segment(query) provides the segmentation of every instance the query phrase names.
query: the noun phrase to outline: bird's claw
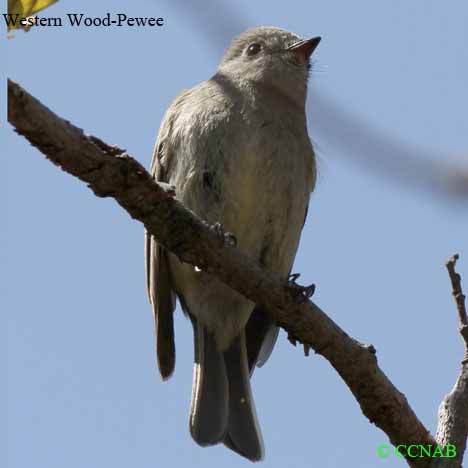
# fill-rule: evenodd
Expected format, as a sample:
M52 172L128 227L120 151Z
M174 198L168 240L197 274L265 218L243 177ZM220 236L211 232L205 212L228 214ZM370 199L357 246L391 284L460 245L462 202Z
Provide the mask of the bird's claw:
M294 274L290 274L288 278L288 281L292 283L296 283L297 279L300 277L300 273L292 273Z
M302 287L302 292L304 296L308 299L310 299L313 295L315 292L316 287L315 284L310 284L312 285L304 286L300 286L301 289Z
M225 231L222 225L218 222L212 226L212 228L216 234L222 248L224 245L235 246L237 245L237 240L234 234Z
M291 289L295 298L299 303L304 302L312 297L315 291L316 285L312 284L308 286L302 286L297 284L296 281L300 276L299 272L294 274L291 274L288 278L288 285Z

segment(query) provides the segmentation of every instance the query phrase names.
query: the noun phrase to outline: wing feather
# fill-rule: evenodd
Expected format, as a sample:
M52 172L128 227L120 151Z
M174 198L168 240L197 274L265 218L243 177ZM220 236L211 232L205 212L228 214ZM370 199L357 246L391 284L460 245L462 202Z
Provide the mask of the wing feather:
M157 360L160 373L164 381L173 374L175 366L174 316L176 297L171 279L167 254L164 248L145 230L145 259L147 292L154 316ZM150 171L155 180L161 182L166 182L166 174L161 161L164 149L164 138L170 125L170 118L166 117L161 127L154 151Z

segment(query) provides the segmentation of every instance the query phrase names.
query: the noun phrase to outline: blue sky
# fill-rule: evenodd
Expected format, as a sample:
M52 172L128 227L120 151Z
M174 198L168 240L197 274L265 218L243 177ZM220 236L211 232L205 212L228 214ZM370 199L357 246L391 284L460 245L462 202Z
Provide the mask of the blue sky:
M439 403L455 381L463 351L444 261L455 252L462 254L458 267L468 291L468 200L445 197L409 183L396 184L390 173L378 176L363 164L355 164L346 150L346 135L339 123L326 134L316 103L333 105L367 127L434 162L468 168L468 51L468 5L460 0L446 2L423 0L254 2L199 1L196 8L185 2L103 0L71 2L64 0L41 14L57 17L76 12L94 16L122 12L132 16L163 16L166 24L161 28L41 28L1 42L8 59L2 73L17 81L55 112L109 143L123 147L148 167L162 114L179 91L210 77L231 37L250 26L276 25L306 36L322 35L310 84L309 130L318 150L319 176L295 265L304 283L317 283L316 302L355 339L375 345L381 367L405 395L422 421L433 432ZM177 362L174 378L162 384L155 363L152 317L144 288L143 229L109 199L97 199L82 183L58 170L5 124L0 130L8 167L1 177L7 228L1 231L3 270L0 277L8 335L8 464L9 468L158 467L202 465L208 467L248 467L249 463L221 446L202 450L192 442L187 428L192 374L192 330L179 312L176 322ZM282 333L270 361L253 377L253 390L266 447L265 468L291 466L352 467L406 466L394 457L380 461L376 448L389 440L365 419L344 383L324 359L315 355L305 359L300 349L291 347Z

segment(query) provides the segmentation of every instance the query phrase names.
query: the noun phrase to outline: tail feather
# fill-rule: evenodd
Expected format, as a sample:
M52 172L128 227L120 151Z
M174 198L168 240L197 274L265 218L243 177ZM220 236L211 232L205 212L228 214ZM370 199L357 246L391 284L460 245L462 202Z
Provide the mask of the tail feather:
M194 331L195 357L190 418L190 431L193 438L200 446L212 445L220 442L224 437L228 421L228 383L223 355L217 348L214 336L191 314Z
M241 335L235 339L230 348L224 353L224 357L229 385L229 417L227 433L223 441L226 446L243 456L253 461L258 461L262 459L264 455L264 447L260 428L257 419L255 407L251 392L245 335L245 331L242 331Z

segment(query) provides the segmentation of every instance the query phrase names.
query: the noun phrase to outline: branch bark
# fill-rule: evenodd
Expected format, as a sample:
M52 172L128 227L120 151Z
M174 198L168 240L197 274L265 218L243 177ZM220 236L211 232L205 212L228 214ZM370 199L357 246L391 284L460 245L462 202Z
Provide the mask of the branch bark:
M455 384L452 390L443 400L439 408L438 419L438 426L436 436L437 441L442 447L452 443L456 448L457 456L453 461L459 462L457 466L461 466L463 455L465 451L468 432L468 321L465 303L465 295L463 294L460 275L455 270L455 266L459 257L456 253L446 264L452 287L452 293L454 297L458 314L459 322L459 331L462 337L464 345L464 357L462 361L459 375ZM450 466L447 459L434 460L433 466L439 468Z
M221 242L215 230L181 205L167 189L157 184L143 167L123 150L105 143L96 137L85 135L82 130L57 116L13 81L8 81L8 119L18 133L23 136L52 162L88 184L96 195L101 197L112 196L133 218L142 222L164 247L176 254L180 259L216 276L228 285L261 306L290 336L326 358L342 378L357 400L365 416L386 433L394 445L435 444L435 440L417 417L404 396L392 383L378 365L375 350L372 345L364 345L349 336L314 303L306 300L298 301L296 288L284 283L275 273L266 271L248 258L234 246ZM431 459L408 459L408 465L415 467L429 467Z

